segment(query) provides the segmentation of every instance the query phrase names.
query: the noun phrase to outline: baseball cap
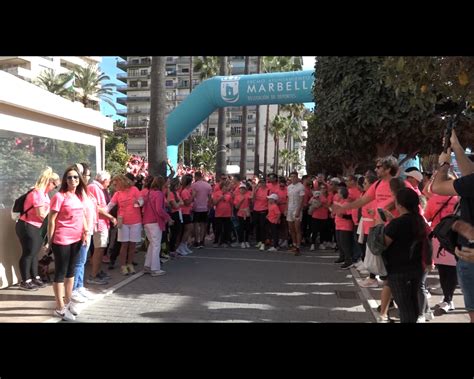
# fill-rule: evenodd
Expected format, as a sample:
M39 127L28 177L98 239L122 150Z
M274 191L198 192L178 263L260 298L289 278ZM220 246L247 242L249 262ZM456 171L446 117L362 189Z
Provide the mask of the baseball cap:
M274 194L269 194L271 195L267 196L268 199L272 199L276 201L278 201L279 198L277 194L273 193Z
M416 171L415 170L413 171L403 173L408 177L411 177L415 178L418 182L421 182L423 179L423 175L420 173L422 172Z
M239 188L247 188L246 184L242 183L239 185Z

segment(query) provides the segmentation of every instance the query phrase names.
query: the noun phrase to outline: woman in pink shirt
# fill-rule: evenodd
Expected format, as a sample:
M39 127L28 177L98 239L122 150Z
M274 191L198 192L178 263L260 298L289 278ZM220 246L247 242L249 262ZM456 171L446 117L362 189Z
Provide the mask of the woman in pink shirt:
M166 185L166 179L162 177L156 177L152 183L148 195L145 199L143 210L143 222L146 234L149 241L149 244L145 261L144 272L152 275L150 276L159 276L167 273L161 269L160 255L162 234L166 227L167 221L170 225L174 225L170 216L165 209L165 197L162 191Z
M89 229L86 220L83 202L84 197L87 193L87 186L75 165L67 168L62 178L61 187L51 200L48 224L48 241L50 241L55 261L55 275L53 285L56 303L55 316L60 317L64 320L74 320L75 318L70 309L72 292L73 288L75 267L81 245L87 243L88 233Z
M230 234L231 230L232 202L232 196L229 191L230 187L230 183L226 181L222 181L219 189L212 194L212 201L215 208L215 226L216 224L214 245L225 245L230 248L231 238Z
M141 209L140 208L143 204L143 199L138 189L133 184L133 182L124 175L117 175L113 180L116 190L107 208L108 213L117 203L118 207L118 214L117 218L118 222L118 241L121 242L120 256L121 272L123 275L134 274L135 270L133 264L133 260L136 247L136 243L141 241L142 223Z
M49 211L50 200L48 193L57 188L60 183L60 177L48 166L40 175L35 185L34 190L29 193L25 199L24 208L27 212L21 216L15 226L15 230L22 247L22 255L19 262L20 272L22 280L19 286L21 290L34 291L45 286L38 274L38 253L41 247L42 241L41 230L42 224Z
M253 215L255 224L256 238L257 243L256 248L260 248L261 251L264 251L265 247L265 241L267 238L267 223L266 218L268 211L268 201L267 197L269 194L269 190L266 184L265 178L262 178L254 189L252 195L253 211Z
M324 183L319 186L320 190L313 192L313 197L310 201L310 208L313 204L312 221L312 243L310 248L310 252L316 250L316 242L318 234L319 234L320 241L319 250L326 250L326 244L328 239L327 234L327 224L329 216L328 204L327 189L326 185Z
M335 263L340 263L344 262L340 267L343 269L349 269L352 265L353 228L352 213L350 210L335 216L336 241L339 248L340 249L339 258ZM349 193L347 187L339 187L337 195L339 195L334 197L334 204L340 206L349 203L348 196L349 198Z
M251 194L248 190L246 184L242 182L239 186L239 193L235 197L234 201L234 205L237 210L237 215L239 222L238 237L241 244L241 248L250 248L249 239L249 235L251 228L251 221L250 217L251 213L250 208Z
M193 205L191 189L192 180L192 176L186 174L181 180L181 190L179 191L179 195L182 201L181 209L183 221L182 235L180 237L180 243L176 251L179 255L186 255L194 252L189 248L188 243L189 238L193 231L193 225L192 221L191 216Z
M273 252L278 250L279 245L278 230L278 226L281 222L280 218L281 214L279 207L277 203L279 198L277 194L273 193L267 197L268 199L268 212L267 219L270 225L271 232L273 245L268 251Z

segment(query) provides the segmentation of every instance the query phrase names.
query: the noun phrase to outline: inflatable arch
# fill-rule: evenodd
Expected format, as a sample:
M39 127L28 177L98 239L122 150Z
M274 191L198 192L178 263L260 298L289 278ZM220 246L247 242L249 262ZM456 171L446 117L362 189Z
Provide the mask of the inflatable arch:
M312 88L314 71L307 71L284 72L233 76L216 76L205 81L195 88L187 98L169 114L166 120L167 146L167 155L174 167L177 167L178 145L203 121L218 108L232 106L302 103L313 102Z

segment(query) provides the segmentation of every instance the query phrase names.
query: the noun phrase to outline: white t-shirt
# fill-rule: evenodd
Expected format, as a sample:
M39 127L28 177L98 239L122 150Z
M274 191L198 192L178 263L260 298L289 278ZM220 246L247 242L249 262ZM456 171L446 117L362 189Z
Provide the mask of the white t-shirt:
M304 185L300 182L296 183L298 184L291 184L287 187L288 195L288 210L292 210L295 211L303 200L303 198L305 194L305 189Z

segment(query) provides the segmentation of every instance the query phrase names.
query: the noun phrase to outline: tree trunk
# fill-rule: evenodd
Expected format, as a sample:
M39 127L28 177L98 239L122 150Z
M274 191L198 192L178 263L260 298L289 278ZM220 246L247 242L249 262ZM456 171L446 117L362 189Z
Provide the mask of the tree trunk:
M225 108L221 107L218 111L218 121L217 132L218 144L216 156L216 176L219 177L224 173L226 173L226 156L225 133ZM225 76L227 71L227 56L220 56L220 69L219 76Z
M264 148L264 163L263 174L266 179L267 171L267 164L268 142L269 122L269 109L270 105L267 105L266 120L265 129Z
M149 155L148 159L149 165L149 171L151 175L159 175L166 176L167 148L165 120L166 108L165 71L166 56L153 56L151 67L151 81L150 88L151 92L150 99L150 119L149 126L148 149Z
M209 138L210 121L210 115L207 119L206 134L206 138Z
M193 80L192 82L193 76L193 56L190 56L189 73L190 89L190 93L192 92L193 86Z
M240 169L240 175L242 179L246 179L247 169L247 148L248 150L247 143L247 119L248 109L245 105L242 112L242 125L241 134ZM245 56L245 67L244 74L247 75L249 74L249 56Z
M276 173L278 176L279 164L279 137L275 136L274 139L274 156L273 173Z
M259 165L259 152L260 130L260 107L258 104L256 107L256 122L255 143L254 164L254 175L258 175L260 170ZM257 73L258 75L261 71L261 56L257 56Z

